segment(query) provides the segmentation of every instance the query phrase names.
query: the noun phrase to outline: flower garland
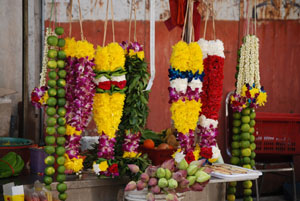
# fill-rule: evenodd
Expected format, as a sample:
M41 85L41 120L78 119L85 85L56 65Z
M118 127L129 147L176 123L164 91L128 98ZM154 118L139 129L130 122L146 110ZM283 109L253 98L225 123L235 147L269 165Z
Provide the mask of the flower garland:
M202 104L200 100L200 94L202 90L203 66L202 56L202 52L200 46L195 42L188 44L180 40L173 48L173 49L170 61L171 66L169 70L170 85L169 89L171 108L172 118L174 125L178 132L178 139L180 142L180 146L182 150L186 153L193 149L194 141L194 131L197 125L198 117L201 110Z
M222 94L223 82L224 74L223 76L224 58L225 58L224 51L224 47L222 41L218 40L208 41L201 38L198 42L203 52L204 58L204 73L205 75L203 79L203 91L201 94L201 100L203 104L201 114L199 120L198 130L197 134L199 137L201 147L210 147L216 145L216 137L218 133L218 115L221 105Z
M125 99L126 83L126 72L124 67L125 61L124 49L117 43L111 43L104 47L98 46L96 51L94 71L96 75L94 81L96 85L96 93L94 99L93 112L95 121L99 135L98 155L99 159L93 165L94 172L98 175L112 176L113 177L118 175L117 167L113 161L114 157L114 147L116 140L116 132L120 123L123 112L123 108Z
M65 143L66 152L65 156L66 160L65 165L66 169L78 173L83 167L83 157L79 154L81 134L83 130L87 127L92 110L93 103L93 99L95 92L95 87L93 81L95 75L92 68L95 64L93 63L94 51L93 45L86 41L77 41L73 38L66 38L66 44L64 50L67 56L65 69L66 71L66 99L67 103L65 107L66 109L66 119L67 123L66 130L66 145Z

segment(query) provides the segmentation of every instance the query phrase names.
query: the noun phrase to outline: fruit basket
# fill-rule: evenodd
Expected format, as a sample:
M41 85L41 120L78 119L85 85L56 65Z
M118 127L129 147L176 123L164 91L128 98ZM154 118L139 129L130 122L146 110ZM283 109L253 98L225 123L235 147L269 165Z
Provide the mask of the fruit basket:
M148 154L149 159L151 160L153 165L159 165L163 163L165 161L172 158L172 154L177 150L173 148L169 149L162 149L152 148L152 149L144 147L145 146L140 146L140 151L144 154Z
M262 113L257 113L256 119L255 134L256 139L255 142L257 146L256 151L257 154L286 155L293 155L300 154L300 114L275 113L264 113L260 112Z

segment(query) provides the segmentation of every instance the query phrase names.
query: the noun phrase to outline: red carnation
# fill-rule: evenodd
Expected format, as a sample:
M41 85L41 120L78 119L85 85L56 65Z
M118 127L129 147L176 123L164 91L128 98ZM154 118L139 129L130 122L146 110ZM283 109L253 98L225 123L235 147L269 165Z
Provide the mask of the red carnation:
M202 147L201 150L200 155L205 158L210 159L212 157L213 153L212 152L212 148L210 147Z
M109 172L113 174L119 173L118 172L118 166L115 162L115 164L112 164L109 168Z
M119 82L115 81L112 81L112 84L116 86L121 89L123 89L126 85L126 80L124 80Z
M185 159L187 162L189 164L196 159L195 158L195 157L192 151L190 151L186 154Z
M100 82L99 81L98 88L105 90L110 90L111 86L111 81L106 81L102 82Z

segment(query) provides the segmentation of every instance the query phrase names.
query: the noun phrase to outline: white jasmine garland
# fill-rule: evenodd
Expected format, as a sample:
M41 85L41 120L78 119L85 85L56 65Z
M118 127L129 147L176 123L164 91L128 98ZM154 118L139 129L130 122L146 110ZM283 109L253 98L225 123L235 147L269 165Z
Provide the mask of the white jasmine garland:
M223 58L225 58L224 51L224 46L222 41L217 39L218 40L211 40L209 41L204 39L200 39L198 42L201 48L203 56L203 60L204 59L209 55L213 56L219 56Z
M202 85L203 87L201 80L199 79L194 80L196 79L192 79L192 81L188 83L188 85L194 92L197 87L199 89L199 93L202 92Z
M122 76L113 76L111 77L111 81L117 81L118 82L126 80L126 76L124 75L120 75Z
M183 78L179 78L175 79L171 81L170 80L170 85L171 87L176 89L177 92L181 92L186 93L187 88L188 84L188 80L187 78L181 79Z
M206 116L202 114L199 118L199 123L202 127L206 128L210 128L211 124L213 128L217 128L218 124L218 120L215 120L204 117Z

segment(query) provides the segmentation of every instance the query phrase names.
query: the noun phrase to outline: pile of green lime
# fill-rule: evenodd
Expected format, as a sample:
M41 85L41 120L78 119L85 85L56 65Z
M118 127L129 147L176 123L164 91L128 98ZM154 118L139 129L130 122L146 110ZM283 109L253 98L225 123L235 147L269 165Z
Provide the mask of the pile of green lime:
M64 168L65 159L64 155L66 151L64 145L65 145L66 121L65 114L66 116L66 111L65 107L66 101L65 96L66 92L65 89L66 81L65 79L66 75L66 71L64 70L66 63L65 64L66 54L62 49L65 44L65 40L60 36L64 33L64 29L61 27L55 27L55 35L51 35L46 39L49 46L48 55L49 59L47 65L49 69L48 78L48 93L49 97L47 101L47 106L46 111L47 115L46 124L46 132L47 136L45 138L46 146L43 148L48 155L45 160L45 163L47 166L45 170L44 182L49 190L50 186L53 180L53 177L56 171L57 173L56 179L59 183L57 189L59 193L59 200L67 200L67 195L65 192L67 188L66 184L64 182L66 177L65 172L65 166ZM56 161L58 167L55 171L54 165Z
M255 124L255 120L256 114L254 110L249 108L245 108L240 112L234 112L233 114L232 141L231 145L232 151L231 164L241 166L248 169L252 169L255 165L254 159L256 155L254 151L256 147L254 134L255 130L254 128ZM244 201L252 200L252 191L251 189L252 185L252 181L246 181L243 183L244 191ZM236 186L229 183L227 190L227 200L235 200L235 196Z

